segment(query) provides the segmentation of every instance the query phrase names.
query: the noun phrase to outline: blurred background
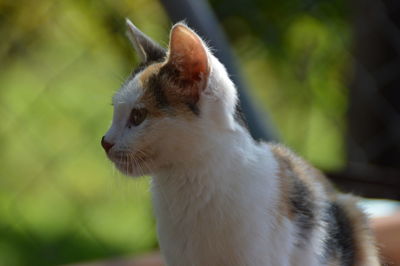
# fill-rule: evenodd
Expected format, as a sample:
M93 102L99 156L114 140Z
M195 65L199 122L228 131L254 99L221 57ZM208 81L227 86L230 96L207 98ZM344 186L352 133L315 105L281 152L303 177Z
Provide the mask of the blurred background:
M63 1L43 0L0 0L0 212L0 265L56 265L144 253L157 249L157 245L149 192L149 178L133 180L121 176L107 159L100 145L100 139L108 128L112 116L111 97L138 62L125 36L124 17L129 17L144 32L163 45L167 44L172 15L171 2L152 0L67 0ZM283 142L326 172L340 188L368 197L400 200L400 28L400 3L394 0L369 0L363 1L327 0L211 0L204 5L211 10L225 34L234 55L234 78L240 76L253 105L259 110L256 116L269 138ZM191 10L201 16L204 9ZM396 209L398 205L394 202L386 206Z

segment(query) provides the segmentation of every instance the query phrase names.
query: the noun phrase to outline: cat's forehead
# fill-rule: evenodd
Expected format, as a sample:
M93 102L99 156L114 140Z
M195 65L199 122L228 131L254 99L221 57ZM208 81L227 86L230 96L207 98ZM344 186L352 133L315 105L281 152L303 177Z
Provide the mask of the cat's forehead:
M113 105L121 105L121 104L125 105L129 104L130 105L135 105L139 103L143 96L146 92L147 84L149 78L154 75L158 72L162 64L161 63L157 63L148 66L134 75L134 76L129 79L113 97Z
M137 75L135 77L127 81L114 96L112 101L114 106L125 105L130 104L128 105L134 104L140 99L143 94L143 88L139 79Z

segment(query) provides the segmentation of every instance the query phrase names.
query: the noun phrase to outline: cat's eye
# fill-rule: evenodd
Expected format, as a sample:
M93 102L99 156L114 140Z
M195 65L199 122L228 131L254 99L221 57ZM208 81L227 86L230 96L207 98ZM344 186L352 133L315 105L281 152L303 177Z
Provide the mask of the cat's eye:
M144 108L133 108L130 115L128 122L128 126L130 128L133 124L133 126L137 126L141 124L145 119L147 115L147 110Z

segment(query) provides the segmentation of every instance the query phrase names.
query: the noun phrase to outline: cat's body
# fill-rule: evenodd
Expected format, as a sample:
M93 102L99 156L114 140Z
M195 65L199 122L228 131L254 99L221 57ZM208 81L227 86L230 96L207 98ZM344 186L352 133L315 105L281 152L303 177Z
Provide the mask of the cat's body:
M130 38L144 63L114 97L115 112L112 126L102 141L109 157L121 171L132 176L152 174L152 193L161 250L168 266L290 266L344 265L374 266L379 264L373 241L368 230L366 218L357 208L353 197L336 193L323 175L283 146L254 141L242 123L236 120L235 109L237 102L236 90L223 66L208 50L200 38L183 24L175 25L171 33L170 49L168 55L129 22Z

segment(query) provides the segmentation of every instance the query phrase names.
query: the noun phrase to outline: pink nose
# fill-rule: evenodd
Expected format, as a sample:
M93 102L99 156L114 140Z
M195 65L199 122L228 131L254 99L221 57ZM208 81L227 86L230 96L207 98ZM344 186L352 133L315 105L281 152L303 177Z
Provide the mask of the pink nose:
M106 141L104 135L101 140L101 144L105 151L108 153L108 151L115 145L112 143L110 143Z

